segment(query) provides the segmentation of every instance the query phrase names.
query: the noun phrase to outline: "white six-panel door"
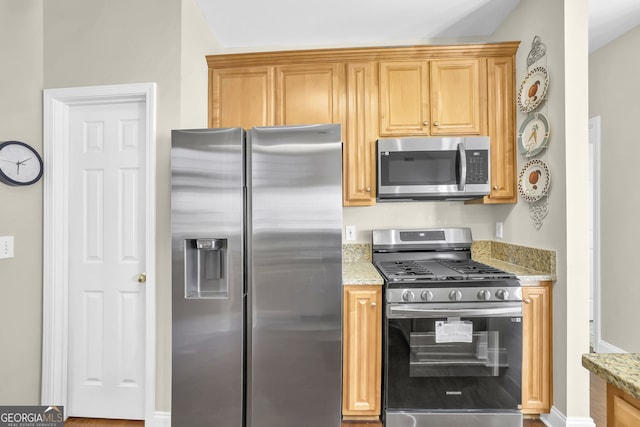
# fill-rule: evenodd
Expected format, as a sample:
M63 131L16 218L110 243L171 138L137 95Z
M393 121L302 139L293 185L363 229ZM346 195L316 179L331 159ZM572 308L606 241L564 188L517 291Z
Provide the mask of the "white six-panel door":
M143 419L145 415L145 282L145 221L145 105L141 102L120 102L111 104L73 106L69 112L69 333L67 415L74 416L113 418Z

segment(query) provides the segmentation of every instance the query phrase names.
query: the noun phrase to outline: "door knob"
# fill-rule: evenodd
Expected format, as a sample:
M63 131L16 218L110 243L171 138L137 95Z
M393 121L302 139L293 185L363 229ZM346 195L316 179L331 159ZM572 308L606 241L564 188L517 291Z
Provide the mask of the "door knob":
M137 276L137 280L139 283L143 283L146 282L146 273L142 273Z

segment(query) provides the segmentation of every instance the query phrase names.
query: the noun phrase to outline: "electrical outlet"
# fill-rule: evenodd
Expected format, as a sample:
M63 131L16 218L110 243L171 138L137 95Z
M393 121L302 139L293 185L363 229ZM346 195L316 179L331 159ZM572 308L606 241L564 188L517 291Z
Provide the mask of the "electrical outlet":
M347 242L348 241L355 241L356 239L356 226L354 225L347 225L346 227L346 231L345 233Z
M496 238L503 238L503 223L502 221L498 221L497 223L496 221L496 228L495 230Z
M0 236L0 259L10 258L14 258L14 236Z

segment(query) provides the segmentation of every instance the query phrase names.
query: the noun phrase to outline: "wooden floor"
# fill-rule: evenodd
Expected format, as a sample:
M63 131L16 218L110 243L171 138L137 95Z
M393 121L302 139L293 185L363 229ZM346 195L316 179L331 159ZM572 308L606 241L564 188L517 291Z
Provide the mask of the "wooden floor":
M606 427L606 382L595 375L591 373L590 384L590 391L591 395L590 402L590 415L594 420L597 427ZM76 426L89 427L144 427L144 421L94 419L69 418L65 423L65 427L72 427ZM341 427L379 427L383 424L379 422L343 422ZM540 420L534 419L528 419L524 421L524 427L547 427Z

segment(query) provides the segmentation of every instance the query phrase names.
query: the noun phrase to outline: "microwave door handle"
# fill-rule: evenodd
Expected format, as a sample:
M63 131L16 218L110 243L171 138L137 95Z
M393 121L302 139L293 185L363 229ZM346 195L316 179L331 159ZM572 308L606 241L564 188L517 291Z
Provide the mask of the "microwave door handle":
M463 143L458 143L458 151L460 162L460 180L458 186L458 191L465 191L466 181L467 168L466 159L466 152L465 147Z

